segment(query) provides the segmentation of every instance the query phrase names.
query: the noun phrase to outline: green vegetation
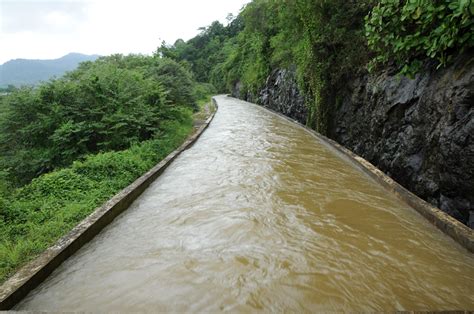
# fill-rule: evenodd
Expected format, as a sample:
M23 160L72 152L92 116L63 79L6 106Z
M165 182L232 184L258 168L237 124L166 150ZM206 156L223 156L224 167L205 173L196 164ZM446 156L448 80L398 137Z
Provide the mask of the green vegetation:
M10 94L0 97L0 218L0 282L4 280L20 266L40 253L64 235L98 206L139 177L181 144L192 130L192 112L214 89L208 84L195 82L192 74L184 67L171 59L158 57L112 55L81 64L78 69L59 79L49 81L34 88L28 87L12 89Z
M171 60L137 56L124 57L117 55L82 64L78 69L57 80L53 80L34 88L22 88L4 98L1 105L2 116L0 120L0 167L8 171L8 181L16 186L21 186L37 176L68 165L87 154L128 148L131 144L150 139L161 130L162 121L175 120L176 112L186 108L191 108L194 100L192 93L194 86L189 73L183 68Z
M438 67L444 66L451 61L454 56L466 49L474 46L474 1L466 0L442 0L438 1L426 0L411 0L407 1L391 0L381 0L366 18L366 33L369 46L376 54L370 65L371 69L378 65L385 65L390 62L394 62L401 70L402 74L413 76L421 67L426 58L435 59L438 63Z
M401 74L411 76L419 70L426 60L435 60L440 67L448 64L458 54L474 45L474 0L383 0L379 1L371 0L254 0L248 4L236 18L226 26L216 22L203 29L201 34L187 42L179 40L172 46L161 45L159 52L177 61L188 64L200 82L212 83L219 92L230 92L239 82L241 95L255 99L272 70L278 68L296 68L299 86L305 97L309 113L307 124L325 135L330 128L332 111L341 101L342 92L351 78L365 71L381 69L386 66L395 66Z
M170 46L163 42L157 51L158 55L177 61L185 67L190 69L198 82L211 84L220 92L226 92L225 78L225 73L221 68L221 64L225 62L230 52L234 50L233 44L235 43L237 35L241 29L242 25L240 16L235 18L229 16L229 23L226 27L217 21L213 22L210 26L201 28L201 33L187 42L180 39Z
M292 1L278 0L254 0L245 7L238 17L224 27L217 22L204 29L201 34L187 42L178 41L172 46L163 45L159 50L162 54L178 61L190 64L198 79L214 84L218 91L230 91L237 82L241 82L243 92L252 98L260 90L271 70L275 68L296 66L300 86L306 97L310 113L307 124L325 133L327 129L331 110L336 104L336 91L345 85L346 80L368 61L366 41L364 34L364 18L369 11L371 1L323 0L296 0ZM206 73L210 73L208 77L202 75L201 64ZM222 47L216 50L216 46Z
M232 68L238 73L231 73L230 78L240 77L243 87L253 94L260 89L271 69L296 66L300 88L305 95L309 113L307 124L322 133L326 133L329 127L331 110L336 104L336 92L342 88L350 77L366 62L366 48L363 30L363 18L369 10L369 1L323 0L297 0L291 1L254 1L246 7L242 13L244 28L239 36L237 52L230 56L228 68Z
M54 171L36 178L31 183L13 191L11 195L0 198L0 282L6 279L18 267L42 252L70 230L97 207L151 168L173 150L179 146L188 135L192 127L192 123L189 114L183 114L177 120L163 124L160 135L153 139L134 145L127 150L101 153L87 156L83 161L76 161L70 167Z

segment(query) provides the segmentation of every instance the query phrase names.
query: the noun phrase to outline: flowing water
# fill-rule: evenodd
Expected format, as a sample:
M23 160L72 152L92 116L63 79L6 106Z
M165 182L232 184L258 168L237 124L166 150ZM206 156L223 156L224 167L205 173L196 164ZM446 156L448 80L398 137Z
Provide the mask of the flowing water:
M305 130L254 105L221 96L216 99L220 107L212 123L194 146L179 156L172 164L131 207L93 240L56 270L44 283L26 297L17 309L76 311L210 311L298 311L337 310L366 311L405 309L412 310L474 309L474 259L472 255L329 148Z

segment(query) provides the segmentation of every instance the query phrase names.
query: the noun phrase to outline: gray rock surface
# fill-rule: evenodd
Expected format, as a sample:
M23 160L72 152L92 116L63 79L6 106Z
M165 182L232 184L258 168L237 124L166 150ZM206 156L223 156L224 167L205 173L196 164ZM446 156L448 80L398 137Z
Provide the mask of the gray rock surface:
M472 53L459 57L453 65L438 71L429 66L413 79L391 75L386 72L376 76L364 76L352 82L350 88L352 92L346 95L342 104L335 112L334 127L331 136L343 145L370 161L398 182L416 194L464 223L469 224L470 212L474 211L474 57Z
M296 81L295 69L275 69L267 79L264 88L259 92L257 96L242 91L242 85L237 83L232 93L232 96L256 103L273 110L285 114L285 115L294 119L303 124L307 123L306 122L308 112L303 97L298 88Z

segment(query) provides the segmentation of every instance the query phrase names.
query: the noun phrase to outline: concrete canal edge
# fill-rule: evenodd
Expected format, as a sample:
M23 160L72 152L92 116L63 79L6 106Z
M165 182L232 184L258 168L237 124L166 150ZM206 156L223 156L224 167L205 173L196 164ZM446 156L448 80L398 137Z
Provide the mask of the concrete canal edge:
M38 257L23 267L5 282L0 288L0 310L9 310L24 298L27 294L41 283L64 261L92 239L105 227L130 206L134 200L138 198L147 188L153 181L157 179L172 162L179 155L185 150L191 147L201 135L211 122L218 108L214 97L212 100L215 109L211 111L210 116L204 121L198 124L198 129L178 148L171 153L151 169L117 194L101 206L97 208L66 235L60 239L57 243L50 247Z
M430 204L417 196L399 184L368 161L349 150L333 140L326 137L312 129L278 112L262 106L258 106L286 120L295 124L299 127L304 129L318 139L327 146L333 149L353 164L380 184L386 189L394 194L400 199L418 212L439 229L453 239L470 252L474 254L474 231L438 208Z

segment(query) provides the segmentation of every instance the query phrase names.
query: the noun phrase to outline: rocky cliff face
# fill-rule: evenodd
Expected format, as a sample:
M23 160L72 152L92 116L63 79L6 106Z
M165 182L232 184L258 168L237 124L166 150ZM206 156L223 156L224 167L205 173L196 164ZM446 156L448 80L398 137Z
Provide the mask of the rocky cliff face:
M330 137L371 162L398 182L416 194L464 223L474 227L474 54L460 56L448 69L436 70L429 66L413 80L385 72L377 75L366 75L348 83L349 91L345 93L342 103L334 111ZM258 97L249 98L244 95L237 95L283 113L304 123L307 113L303 98L298 91L293 71L277 70L272 73Z
M301 123L305 124L307 116L307 108L304 102L304 98L298 89L298 86L296 82L296 75L294 69L275 69L267 79L264 88L256 96L242 91L242 87L240 83L236 84L232 93L232 96L256 103L273 110L285 114L285 115L294 119Z
M474 55L461 56L451 67L437 71L430 66L413 80L384 73L377 76L366 76L351 82L351 93L345 97L340 108L336 108L334 117L335 127L332 131L331 137L371 162L398 182L418 195L464 223L468 224L470 211L474 211Z

